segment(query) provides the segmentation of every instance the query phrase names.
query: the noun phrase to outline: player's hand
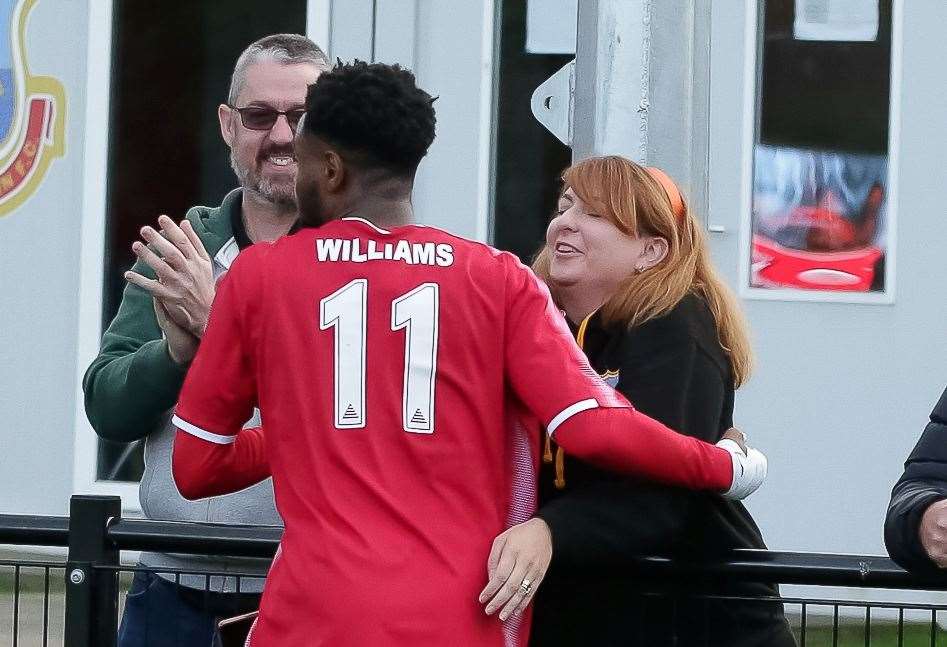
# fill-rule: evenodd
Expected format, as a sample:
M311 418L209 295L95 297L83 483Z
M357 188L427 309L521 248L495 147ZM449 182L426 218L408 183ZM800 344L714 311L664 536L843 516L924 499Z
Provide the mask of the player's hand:
M765 480L768 468L767 459L763 453L745 444L745 435L732 427L716 445L729 453L731 458L733 470L733 479L730 488L723 494L727 498L741 500L747 497L758 489Z
M494 539L487 566L489 582L479 596L480 604L486 604L485 611L489 616L499 611L499 618L504 621L512 615L522 612L532 600L548 569L552 555L552 541L551 532L546 522L538 517L510 528Z
M179 365L183 366L190 363L196 353L199 341L195 336L175 322L169 315L163 303L158 299L154 297L153 302L158 323L163 332L168 345L168 352L172 360Z
M919 528L919 539L928 557L941 568L947 567L947 499L937 501L930 505L923 514Z
M160 216L158 222L161 228L161 233L151 227L142 227L141 236L149 245L136 241L131 248L137 257L155 271L158 280L150 279L135 272L129 271L125 273L126 280L144 289L161 300L168 315L179 325L198 338L202 337L207 324L211 304L215 294L215 285L212 262L191 224L186 220L179 226L166 216Z

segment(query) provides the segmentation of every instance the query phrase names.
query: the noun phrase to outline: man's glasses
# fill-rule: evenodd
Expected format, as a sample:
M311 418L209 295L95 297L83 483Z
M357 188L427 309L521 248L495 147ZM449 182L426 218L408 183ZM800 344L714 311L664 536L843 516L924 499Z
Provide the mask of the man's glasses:
M305 109L300 108L287 111L279 111L271 108L260 106L252 106L239 108L235 106L228 106L233 110L237 111L240 115L243 126L249 129L262 131L271 129L274 125L280 115L284 115L290 128L295 131L299 122L305 113Z

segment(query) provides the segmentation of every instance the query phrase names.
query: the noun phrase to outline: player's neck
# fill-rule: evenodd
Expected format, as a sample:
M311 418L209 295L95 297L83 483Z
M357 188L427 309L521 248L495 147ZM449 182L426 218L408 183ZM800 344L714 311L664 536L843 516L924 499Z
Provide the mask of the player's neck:
M370 198L351 205L341 217L351 216L362 218L381 228L391 228L411 224L414 218L412 205L409 200L397 199Z
M573 285L557 288L556 292L558 304L565 313L567 318L574 324L578 324L604 304L606 297L584 285Z
M261 199L251 192L244 191L241 205L243 221L248 237L252 243L273 241L287 234L297 218L297 211L295 205L278 204Z

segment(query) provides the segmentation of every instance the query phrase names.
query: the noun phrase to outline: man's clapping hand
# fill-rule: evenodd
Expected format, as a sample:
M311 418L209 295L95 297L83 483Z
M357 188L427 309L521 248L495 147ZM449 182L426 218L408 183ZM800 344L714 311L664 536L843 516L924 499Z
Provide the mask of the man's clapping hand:
M196 353L199 342L198 338L179 325L171 318L162 302L154 297L153 302L157 320L168 344L168 353L172 360L179 365L186 365L190 363Z
M162 232L148 226L141 229L141 236L149 245L136 240L132 248L137 257L155 271L157 279L151 279L132 271L125 272L126 280L146 290L159 301L165 312L172 321L195 337L201 338L207 323L210 309L215 293L215 285L212 262L190 222L185 220L179 226L166 216L162 216L157 220Z

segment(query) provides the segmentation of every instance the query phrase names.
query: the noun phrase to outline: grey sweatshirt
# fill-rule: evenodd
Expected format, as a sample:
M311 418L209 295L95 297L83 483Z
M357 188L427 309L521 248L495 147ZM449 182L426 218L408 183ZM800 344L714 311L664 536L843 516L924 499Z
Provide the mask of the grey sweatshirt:
M98 434L109 440L128 443L145 437L145 468L138 492L143 512L147 519L281 526L282 522L275 508L272 481L268 480L237 493L192 502L184 499L175 486L171 470L171 455L175 430L170 424L170 415L186 373L171 360L153 309L152 296L130 283L126 288L117 314L104 335L100 352L87 371L83 383L87 416ZM197 206L189 210L187 216L213 260L215 278L227 271L239 252L232 223L239 222L242 195L239 189L229 193L218 208ZM265 575L269 560L241 558L224 558L143 552L140 563L147 567ZM180 575L180 584L202 590L208 584L211 591L232 592L237 590L237 577ZM259 578L242 578L239 584L240 592L259 593L264 581ZM132 270L153 278L154 273L139 261ZM257 411L248 426L260 425ZM166 579L174 581L176 575L161 573Z

